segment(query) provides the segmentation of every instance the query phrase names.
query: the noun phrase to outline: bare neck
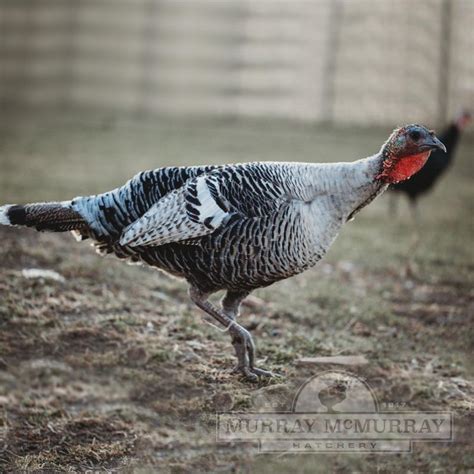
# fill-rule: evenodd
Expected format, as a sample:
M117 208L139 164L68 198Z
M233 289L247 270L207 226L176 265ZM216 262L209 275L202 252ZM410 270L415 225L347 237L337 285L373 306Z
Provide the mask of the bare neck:
M322 195L327 196L329 200L333 203L342 219L347 219L367 205L376 197L387 189L388 185L377 179L382 167L384 157L381 150L380 152L367 158L351 162L317 165L319 164L311 165L308 171L309 179L313 181L312 190L311 194L316 198Z

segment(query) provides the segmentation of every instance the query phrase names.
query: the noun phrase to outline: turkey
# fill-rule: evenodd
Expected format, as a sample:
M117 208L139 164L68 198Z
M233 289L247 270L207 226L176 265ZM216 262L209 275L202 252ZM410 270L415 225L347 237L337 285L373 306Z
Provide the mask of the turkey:
M353 162L323 164L288 162L255 162L217 166L168 167L139 173L122 187L99 195L75 198L69 201L0 206L0 224L32 227L42 231L72 231L78 239L92 239L99 253L111 253L121 258L150 265L188 281L191 300L224 330L229 331L238 361L235 370L252 381L273 373L255 366L255 347L250 333L236 321L241 302L253 290L300 273L317 263L327 251L343 225L393 183L409 178L425 164L432 150L445 148L432 132L420 125L414 124L396 129L375 155ZM208 300L211 294L221 290L227 291L219 308Z
M397 203L395 193L403 193L408 197L414 218L418 223L417 203L420 196L428 192L445 172L452 162L459 142L460 137L462 132L472 120L472 116L470 112L466 110L462 110L443 132L439 136L441 141L445 144L447 151L445 156L440 150L433 152L428 163L410 179L391 186L389 190L392 191L390 203L391 212L395 214Z

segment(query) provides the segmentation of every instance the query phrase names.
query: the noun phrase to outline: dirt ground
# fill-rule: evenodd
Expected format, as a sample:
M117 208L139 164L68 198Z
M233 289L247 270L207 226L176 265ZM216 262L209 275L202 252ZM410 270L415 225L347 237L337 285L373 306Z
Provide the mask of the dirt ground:
M78 244L69 234L41 234L28 230L0 227L0 470L7 472L31 471L210 472L348 472L473 472L472 411L474 396L473 346L474 272L472 203L474 197L473 138L467 136L453 166L432 195L420 202L420 222L414 223L403 200L397 217L389 213L387 196L381 197L346 226L323 263L301 275L254 293L256 297L245 306L240 321L254 334L260 365L284 375L280 378L251 385L229 372L235 360L228 336L203 323L200 312L188 301L186 285L150 268L126 265L118 260L98 257L86 243ZM259 160L346 161L375 153L391 130L329 129L283 123L188 122L45 116L21 117L0 125L0 203L58 200L115 188L140 170L167 165ZM403 410L442 410L454 413L455 441L448 443L415 443L411 454L258 454L254 445L216 443L216 411L256 411L268 404L287 409L298 385L317 372L341 366L298 364L300 357L364 355L369 364L344 368L368 380L381 404L391 403ZM63 279L27 278L24 269L55 270Z

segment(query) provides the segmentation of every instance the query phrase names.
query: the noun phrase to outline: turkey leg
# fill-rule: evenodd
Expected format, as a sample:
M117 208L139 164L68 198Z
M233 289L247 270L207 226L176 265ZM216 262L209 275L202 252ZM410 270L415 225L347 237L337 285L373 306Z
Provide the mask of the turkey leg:
M218 309L208 301L208 294L203 293L193 287L189 291L191 300L201 309L212 317L229 331L238 361L235 371L242 373L249 381L257 381L259 376L274 376L271 372L254 367L255 355L255 347L252 337L249 332L235 321L235 316L238 312L239 304L236 297L233 301L231 294L230 299L225 298L223 302L223 307L232 311L230 315ZM240 301L244 296L239 294Z

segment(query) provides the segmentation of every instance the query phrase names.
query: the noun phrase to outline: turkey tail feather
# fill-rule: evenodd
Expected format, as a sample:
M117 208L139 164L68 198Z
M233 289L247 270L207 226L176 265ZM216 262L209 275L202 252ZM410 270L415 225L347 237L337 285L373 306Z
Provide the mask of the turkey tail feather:
M87 223L78 212L71 208L69 200L64 202L36 203L21 205L6 205L0 207L0 224L4 225L33 227L40 231L45 231L62 232L66 231L87 229Z

